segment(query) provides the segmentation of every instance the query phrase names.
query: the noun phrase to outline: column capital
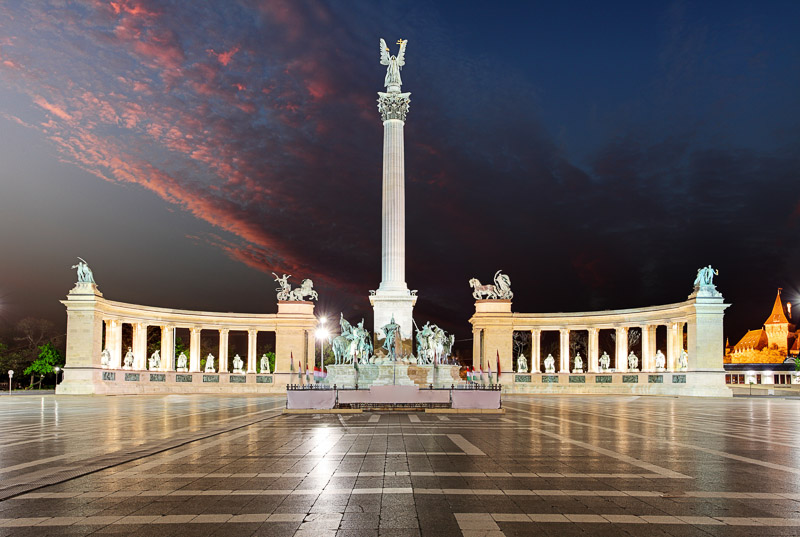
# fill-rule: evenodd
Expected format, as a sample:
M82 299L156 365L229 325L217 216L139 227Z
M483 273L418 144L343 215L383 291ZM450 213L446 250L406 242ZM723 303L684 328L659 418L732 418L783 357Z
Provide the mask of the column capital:
M600 329L595 327L588 327L586 330L591 334L598 333Z
M171 324L161 324L160 327L161 328L164 330L174 329L175 327L175 325Z
M192 326L194 327L190 327L190 332L193 334L198 333L202 331L202 327Z
M570 329L568 328L559 328L559 332L562 334L571 332L570 331Z
M219 329L220 334L228 334L230 330L229 328L223 328Z
M378 92L378 109L381 115L382 121L393 120L399 120L405 123L410 104L410 93L388 92Z
M252 329L252 328L247 330L249 335L253 335L258 333L259 330L257 329Z
M542 331L543 330L539 328L535 328L530 330L532 331L530 332L535 333L539 333L539 335Z

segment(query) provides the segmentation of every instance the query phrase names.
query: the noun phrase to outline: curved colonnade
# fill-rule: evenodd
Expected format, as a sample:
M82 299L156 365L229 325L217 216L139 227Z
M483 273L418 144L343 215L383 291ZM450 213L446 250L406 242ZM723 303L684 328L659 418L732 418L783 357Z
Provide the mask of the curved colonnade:
M313 368L315 357L314 330L317 323L312 302L279 301L277 314L248 314L179 310L123 303L105 299L94 283L76 283L63 303L67 310L67 349L63 380L57 387L57 393L157 393L165 391L197 391L204 383L213 384L204 391L223 391L219 375L228 373L228 338L231 331L246 331L248 340L244 377L232 378L228 382L246 384L269 383L272 388L288 383L295 362L303 364L307 368ZM190 378L193 373L201 373L200 338L202 330L219 332L218 368L216 378L198 374L198 379ZM255 379L258 366L256 345L259 332L275 332L275 370L268 379ZM175 349L175 329L189 329L188 375L177 376ZM147 327L161 328L160 367L148 370L147 349ZM123 368L123 356L127 351L122 344L123 324L131 324L133 362L130 368ZM110 353L109 365L104 366L101 355L105 347Z
M573 390L593 391L586 385L593 382L611 385L627 382L639 385L625 390L662 392L669 391L664 386L643 388L641 384L664 383L664 375L647 375L641 383L633 374L646 373L667 374L666 384L675 384L674 389L680 391L700 391L711 395L724 385L723 358L724 354L723 321L724 310L729 306L715 289L695 290L685 302L640 308L586 312L530 313L512 312L510 300L476 300L476 312L470 320L473 327L473 368L486 371L489 366L495 369L495 360L498 355L502 372L513 372L516 368L516 359L513 355L514 331L530 332L530 368L526 375L505 375L501 381L516 391L563 391L569 387ZM554 374L543 374L541 339L543 332L559 332L559 342ZM570 333L586 332L587 340L584 371L574 371L574 356L570 354ZM628 368L629 333L632 328L641 329L641 353L639 357L639 368L632 370ZM599 337L601 330L614 330L614 348L600 348ZM656 348L657 328L666 326L666 348ZM599 358L602 352L608 352L615 367L602 371ZM656 368L656 353L665 351L665 368ZM682 351L686 352L686 367L681 367L679 361Z

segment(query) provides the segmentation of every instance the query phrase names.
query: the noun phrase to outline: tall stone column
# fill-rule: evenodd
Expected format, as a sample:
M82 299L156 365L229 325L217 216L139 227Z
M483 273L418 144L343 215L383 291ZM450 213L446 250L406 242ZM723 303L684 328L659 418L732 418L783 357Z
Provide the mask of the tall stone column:
M248 332L248 341L247 364L247 373L256 373L256 361L257 347L256 349L257 342L257 338L258 330L254 329L250 329Z
M599 372L599 328L588 328L588 371L591 373L595 373Z
M531 366L530 371L533 373L540 373L541 353L541 329L535 329L531 331L532 342L531 359Z
M640 327L641 333L641 351L642 355L640 360L641 366L641 371L650 371L654 370L653 363L653 355L651 352L651 339L653 335L650 325L644 325Z
M374 332L376 340L375 348L378 352L385 337L381 329L393 319L399 325L402 342L402 354L412 353L413 309L418 297L408 289L405 279L405 205L404 182L404 125L409 108L410 93L400 93L400 85L392 85L387 92L379 92L378 107L384 127L383 152L382 207L382 278L378 289L371 294L369 298L374 310Z
M667 328L667 337L666 360L666 369L673 372L676 368L677 356L679 352L678 349L678 323L674 322L669 322Z
M174 333L175 327L172 325L161 325L161 365L160 370L165 371L175 371L175 354Z
M570 357L569 356L569 329L563 328L559 330L560 334L560 373L569 373L570 369L569 364Z
M132 339L134 360L132 366L133 370L145 370L147 365L147 324L142 322L133 323L133 332Z
M200 348L201 328L197 327L192 327L190 330L190 345L189 368L189 372L201 372L200 361L201 361L200 354Z
M228 373L228 343L229 329L219 329L219 355L218 359L219 365L219 373Z
M628 372L628 367L627 357L628 353L628 327L618 327L616 330L616 370L622 372Z
M114 369L120 369L122 365L122 321L116 319L110 320L110 337L107 335L106 345L110 352L111 358L109 368Z

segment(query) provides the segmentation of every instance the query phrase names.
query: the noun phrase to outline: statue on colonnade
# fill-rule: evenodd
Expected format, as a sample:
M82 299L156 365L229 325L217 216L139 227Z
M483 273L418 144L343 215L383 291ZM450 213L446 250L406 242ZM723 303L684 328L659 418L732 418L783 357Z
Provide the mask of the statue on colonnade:
M149 370L155 370L159 369L161 364L160 352L157 348L152 354L149 359Z
M477 300L485 298L488 299L498 299L511 300L514 296L511 287L510 277L498 270L494 277L494 284L490 284L482 285L476 277L469 280L469 284L473 289L473 297Z
M124 358L123 365L123 369L132 369L134 358L131 347L129 347L127 352Z
M70 268L77 269L77 283L90 283L94 284L96 283L93 277L93 274L86 261L79 257L76 258L79 259L79 263L76 265L74 265Z
M233 366L234 370L233 372L237 374L242 374L243 372L244 363L240 356L236 354L233 359Z
M310 279L304 279L299 287L292 289L291 285L288 281L291 275L284 274L280 278L274 271L275 281L279 283L280 287L276 289L278 301L304 301L306 296L314 300L318 300L318 294L313 288L313 281Z
M269 359L267 355L263 354L260 361L260 373L263 374L269 374L270 372Z
M111 358L111 354L109 350L106 348L102 351L101 356L101 366L104 368L108 368L110 365Z
M608 371L610 368L610 358L607 352L604 351L602 355L599 359L599 364L602 371Z
M525 354L520 354L517 360L517 373L527 373L528 371L528 366L527 361L524 355Z
M205 366L204 372L207 373L215 373L215 371L214 362L215 358L213 354L209 353L207 356Z
M546 373L550 374L555 373L555 360L552 354L548 354L544 361L545 371Z
M688 367L688 354L685 349L682 349L681 353L678 360L680 370L686 370Z
M631 351L628 357L628 368L633 371L638 370L639 360L635 353Z
M666 358L664 354L658 349L655 358L655 365L657 371L664 371L666 364Z
M574 366L573 373L583 373L583 360L580 354L581 353L577 353L574 360Z
M176 368L178 372L187 372L188 370L187 363L188 365L188 359L184 352L181 352L178 357L176 364Z

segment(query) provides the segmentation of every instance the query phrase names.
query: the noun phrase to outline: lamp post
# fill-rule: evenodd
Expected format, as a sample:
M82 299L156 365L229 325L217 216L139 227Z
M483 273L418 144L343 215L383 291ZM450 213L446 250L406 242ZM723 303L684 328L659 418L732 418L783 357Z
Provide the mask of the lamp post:
M61 369L59 366L55 366L54 368L56 385L58 384L58 379L59 373Z
M324 372L324 342L329 334L325 326L326 321L327 321L326 317L320 317L319 320L319 327L317 330L315 335L320 342L320 370Z
M8 371L9 381L9 395L11 395L12 389L12 381L14 373L13 369Z

